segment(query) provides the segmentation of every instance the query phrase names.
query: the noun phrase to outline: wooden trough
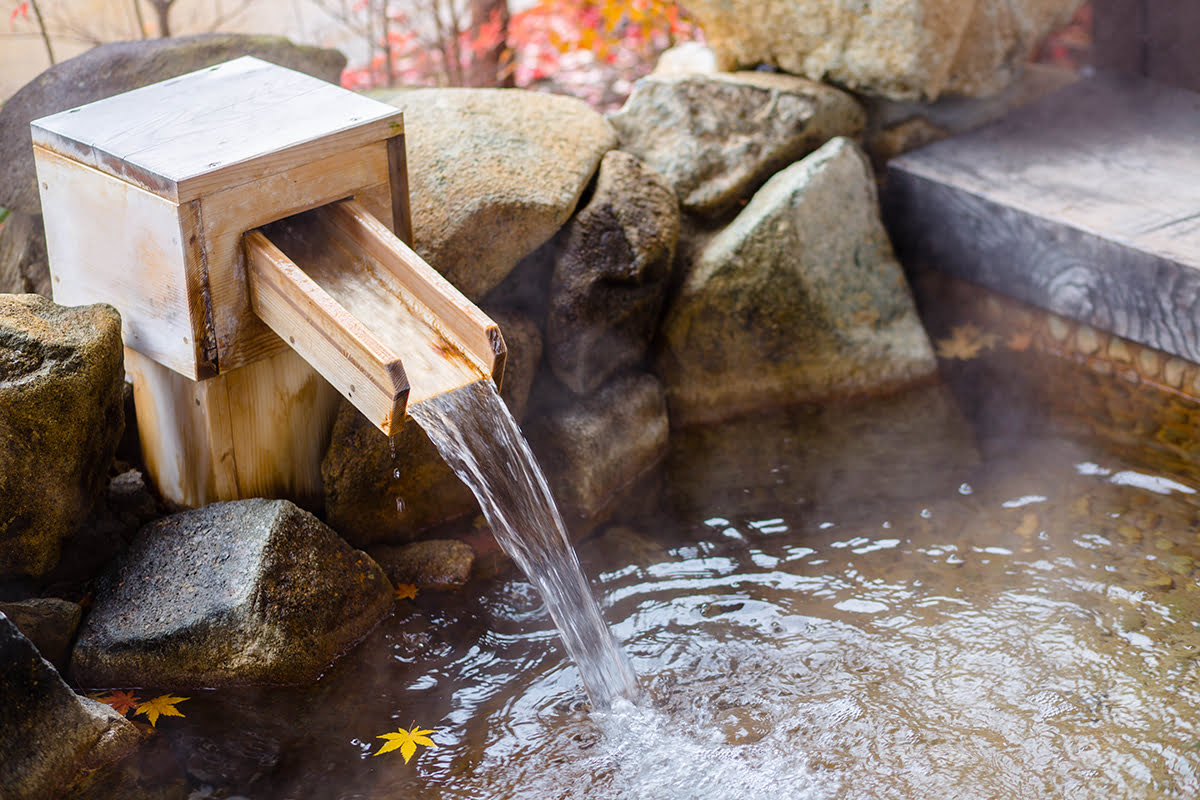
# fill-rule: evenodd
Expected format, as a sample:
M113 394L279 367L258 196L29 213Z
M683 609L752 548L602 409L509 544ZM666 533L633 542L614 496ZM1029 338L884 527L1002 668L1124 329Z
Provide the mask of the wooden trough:
M166 499L188 506L252 496L284 496L311 502L321 496L320 465L340 393L388 436L399 431L407 406L476 381L501 378L506 348L496 325L412 251L402 112L298 72L246 57L40 119L31 125L55 302L71 305L106 301L122 312L127 372L133 382L142 448L152 478Z

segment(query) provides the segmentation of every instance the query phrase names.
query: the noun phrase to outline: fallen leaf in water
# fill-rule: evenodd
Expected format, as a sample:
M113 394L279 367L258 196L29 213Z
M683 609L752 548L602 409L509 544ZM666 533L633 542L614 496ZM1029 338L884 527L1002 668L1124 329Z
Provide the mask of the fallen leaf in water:
M1015 532L1018 536L1029 537L1038 532L1039 527L1039 523L1037 515L1033 513L1026 513L1023 517L1022 521Z
M950 337L938 340L936 344L938 356L945 359L958 359L963 360L975 358L983 349L990 349L994 347L998 337L993 334L985 333L973 323L968 323L952 329Z
M156 722L159 716L165 716L184 717L185 715L176 709L175 705L188 699L184 697L175 697L168 694L139 703L135 714L146 714L152 726L156 726Z
M107 694L90 695L91 698L107 705L111 707L119 713L123 715L138 707L140 700L132 692L122 691L113 691Z
M398 748L407 764L416 751L417 745L436 748L436 744L429 738L428 734L434 734L435 730L422 730L414 722L410 730L400 728L396 733L389 733L376 737L388 740L374 756L378 756Z
M1033 339L1033 334L1029 332L1019 332L1011 335L1005 344L1010 350L1018 352L1024 352L1031 346Z
M395 584L394 591L395 599L399 600L406 599L413 599L418 595L418 590L416 586L411 584Z

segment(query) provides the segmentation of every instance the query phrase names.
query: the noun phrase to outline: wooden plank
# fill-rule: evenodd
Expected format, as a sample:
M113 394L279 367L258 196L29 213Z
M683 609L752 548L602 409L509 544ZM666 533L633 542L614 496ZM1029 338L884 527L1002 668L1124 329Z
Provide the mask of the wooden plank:
M178 203L284 171L331 154L353 149L403 133L402 114L397 109L300 73L250 57L244 57L34 121L32 128L34 143L124 179Z
M254 497L283 497L309 508L318 508L324 500L320 464L328 445L341 396L297 354L289 349L241 369L203 381L192 381L142 355L126 349L126 371L133 383L143 457L151 480L166 500L181 506L196 507L213 502Z
M378 427L390 436L402 427L409 387L404 370L397 355L300 269L260 231L252 231L244 237L248 281L252 306L257 315ZM392 310L385 307L379 311L385 314Z
M195 273L196 265L186 258L180 209L173 203L92 168L65 159L40 147L34 153L41 193L54 300L67 306L103 302L114 305L122 314L122 334L126 345L189 377L196 378L202 355L205 321L189 299L189 288L202 280Z
M413 247L413 235L406 151L404 134L400 134L389 139L387 145L388 153L392 214L392 232L409 247Z
M322 460L328 447L337 410L342 401L341 395L295 351L286 349L274 355L223 375L218 380L225 380L228 403L228 417L236 467L236 497L284 497L307 508L319 508L323 503Z
M267 227L267 236L335 303L359 321L383 345L402 360L409 385L408 403L416 403L497 374L503 365L504 348L497 326L355 201L342 201ZM379 415L366 415L379 425ZM472 348L485 350L480 358ZM328 377L320 363L312 362ZM353 396L346 396L358 406Z
M278 352L284 345L251 310L245 268L241 263L241 239L244 232L285 217L352 195L366 187L387 183L389 165L386 143L376 142L359 148L334 154L297 167L286 173L271 175L249 184L216 192L202 199L204 229L203 242L220 372L236 369Z
M1076 84L995 124L900 157L891 162L885 199L889 227L901 256L1102 329L1193 361L1200 360L1200 160L1194 134L1200 127L1200 96L1137 78L1107 75Z
M133 386L142 454L150 478L165 500L180 506L197 507L220 500L237 499L237 475L226 387L221 378L199 382L190 380L134 350L125 348L125 368Z
M502 380L506 349L499 327L439 273L408 246L394 236L389 236L385 227L358 203L347 201L329 205L323 210L333 231L350 250L360 250L371 258L378 267L374 271L378 280L387 284L392 292L406 298L406 303L448 342L465 355L482 375L489 377L499 386Z

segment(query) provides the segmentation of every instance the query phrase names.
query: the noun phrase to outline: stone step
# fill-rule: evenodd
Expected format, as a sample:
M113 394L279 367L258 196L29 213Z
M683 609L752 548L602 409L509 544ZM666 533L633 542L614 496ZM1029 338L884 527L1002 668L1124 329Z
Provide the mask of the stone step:
M884 198L885 216L897 250L906 265L929 267L1177 356L1200 363L1200 94L1163 86L1142 78L1102 74L1071 86L983 128L898 157L890 162Z

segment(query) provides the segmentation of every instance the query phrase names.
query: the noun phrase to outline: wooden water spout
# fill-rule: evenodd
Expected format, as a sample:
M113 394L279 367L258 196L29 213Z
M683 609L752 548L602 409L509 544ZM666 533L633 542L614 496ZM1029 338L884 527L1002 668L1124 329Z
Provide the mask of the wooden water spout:
M321 497L320 464L341 394L388 436L403 426L408 406L479 380L501 380L506 347L496 325L405 244L411 237L402 115L397 109L248 56L33 122L32 127L54 296L62 304L109 302L122 313L127 373L133 383L142 448L151 477L167 500L189 506L250 496L282 496L313 504Z

